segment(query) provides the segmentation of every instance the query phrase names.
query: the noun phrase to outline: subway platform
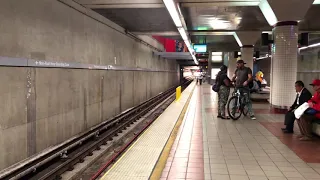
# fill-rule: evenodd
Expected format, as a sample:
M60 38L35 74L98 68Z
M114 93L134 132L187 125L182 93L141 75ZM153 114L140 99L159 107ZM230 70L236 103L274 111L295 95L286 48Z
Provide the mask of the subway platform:
M320 180L320 139L310 142L301 142L296 137L299 133L298 127L295 123L295 134L283 134L280 128L283 126L284 115L271 110L269 104L260 102L253 103L253 108L258 120L254 120L244 117L237 121L217 119L217 94L212 91L209 85L200 86L193 83L182 93L181 98L171 104L168 108L152 125L103 176L101 179L123 180L128 179L154 179L169 180L173 179L218 180Z

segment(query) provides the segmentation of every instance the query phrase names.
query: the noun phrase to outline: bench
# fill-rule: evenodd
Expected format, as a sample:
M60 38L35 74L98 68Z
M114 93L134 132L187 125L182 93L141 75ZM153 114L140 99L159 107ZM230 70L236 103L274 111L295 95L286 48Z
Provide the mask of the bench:
M312 132L318 135L319 137L320 135L320 120L313 122L312 127Z

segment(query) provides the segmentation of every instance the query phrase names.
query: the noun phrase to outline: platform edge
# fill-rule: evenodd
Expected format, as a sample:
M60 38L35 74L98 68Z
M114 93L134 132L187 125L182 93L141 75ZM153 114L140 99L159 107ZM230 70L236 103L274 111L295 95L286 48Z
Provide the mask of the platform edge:
M167 159L168 159L171 149L173 145L178 134L178 132L182 123L186 113L189 106L189 104L195 88L197 86L194 86L188 98L186 103L183 108L175 125L170 135L166 144L163 149L161 154L149 178L151 180L159 180L161 177L162 172L165 167Z

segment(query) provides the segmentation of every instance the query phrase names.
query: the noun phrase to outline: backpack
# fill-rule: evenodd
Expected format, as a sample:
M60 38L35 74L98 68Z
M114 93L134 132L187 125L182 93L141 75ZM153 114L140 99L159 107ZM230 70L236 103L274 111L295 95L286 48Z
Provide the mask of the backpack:
M218 83L214 83L216 84L213 84L212 89L214 92L219 92L220 86L219 87Z
M219 92L221 84L220 80L221 82L220 78L222 74L223 75L222 73L218 73L216 80L217 81L213 84L212 89L214 92Z

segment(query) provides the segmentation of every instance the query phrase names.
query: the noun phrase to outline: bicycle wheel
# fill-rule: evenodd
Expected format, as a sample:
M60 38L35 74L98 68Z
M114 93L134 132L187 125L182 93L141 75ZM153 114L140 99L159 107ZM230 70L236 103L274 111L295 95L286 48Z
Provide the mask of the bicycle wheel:
M237 120L241 117L242 111L240 107L241 107L240 105L240 101L238 101L238 97L236 96L231 97L228 101L227 105L228 109L228 114L231 119L236 120Z

